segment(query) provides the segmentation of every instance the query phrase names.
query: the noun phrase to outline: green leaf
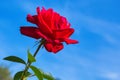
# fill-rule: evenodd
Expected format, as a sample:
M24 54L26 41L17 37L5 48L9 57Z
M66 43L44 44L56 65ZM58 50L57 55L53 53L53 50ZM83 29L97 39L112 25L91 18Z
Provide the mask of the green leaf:
M24 60L18 57L14 56L7 56L9 57L5 57L4 60L9 60L7 61L15 62L19 63L26 64Z
M30 67L34 73L36 77L40 80L43 80L43 76L41 71L36 67L34 66L30 66Z
M20 79L22 75L23 71L20 71L16 73L14 77L14 80L20 80Z
M43 73L43 77L48 80L55 80L51 74L49 73Z
M31 63L36 61L36 60L32 55L29 50L27 51L28 55L28 59Z
M16 73L14 77L14 80L20 80L21 77L24 71L20 71ZM29 72L27 72L24 79L26 80L27 78L28 77L32 74Z

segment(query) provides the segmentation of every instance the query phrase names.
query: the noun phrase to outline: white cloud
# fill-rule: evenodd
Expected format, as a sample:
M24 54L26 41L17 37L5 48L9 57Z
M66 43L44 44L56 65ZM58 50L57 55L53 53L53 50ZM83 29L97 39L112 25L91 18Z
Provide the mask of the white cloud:
M101 76L107 79L112 80L120 80L120 74L115 72L109 72L101 74Z

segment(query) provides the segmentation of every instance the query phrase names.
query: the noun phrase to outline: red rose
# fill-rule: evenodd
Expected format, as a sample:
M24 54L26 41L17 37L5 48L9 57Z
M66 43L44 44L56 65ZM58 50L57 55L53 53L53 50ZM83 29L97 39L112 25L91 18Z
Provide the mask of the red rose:
M62 48L63 50L63 42L66 42L68 44L74 44L78 43L78 41L70 39L69 38L72 34L74 31L74 29L72 28L70 28L70 23L68 23L65 17L61 16L56 12L52 11L54 10L52 9L51 8L47 10L44 8L43 7L41 11L39 7L37 9L37 15L30 16L32 15L28 14L27 17L27 21L31 22L32 23L37 25L36 27L30 26L22 26L20 29L21 33L25 35L36 39L40 39L40 38L45 40L45 41L44 45L47 51L55 53L61 50Z

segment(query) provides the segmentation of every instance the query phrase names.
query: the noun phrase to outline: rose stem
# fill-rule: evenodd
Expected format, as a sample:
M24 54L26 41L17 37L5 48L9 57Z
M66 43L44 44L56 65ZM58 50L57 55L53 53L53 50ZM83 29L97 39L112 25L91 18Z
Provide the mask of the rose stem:
M21 77L21 80L24 80L24 77L26 73L31 65L31 62L28 61L24 71ZM37 54L40 49L45 41L43 40L41 40L41 42L39 46L37 48L33 56L34 57L36 57Z

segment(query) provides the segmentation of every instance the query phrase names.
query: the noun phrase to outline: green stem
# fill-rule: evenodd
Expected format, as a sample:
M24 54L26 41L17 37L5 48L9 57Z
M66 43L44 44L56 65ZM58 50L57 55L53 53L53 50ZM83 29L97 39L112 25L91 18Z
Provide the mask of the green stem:
M21 77L21 80L24 80L24 78L26 74L28 71L28 70L32 63L28 61L23 73ZM41 40L41 43L40 44L37 48L34 54L33 53L33 57L36 57L37 54L40 49L45 41L46 40Z

